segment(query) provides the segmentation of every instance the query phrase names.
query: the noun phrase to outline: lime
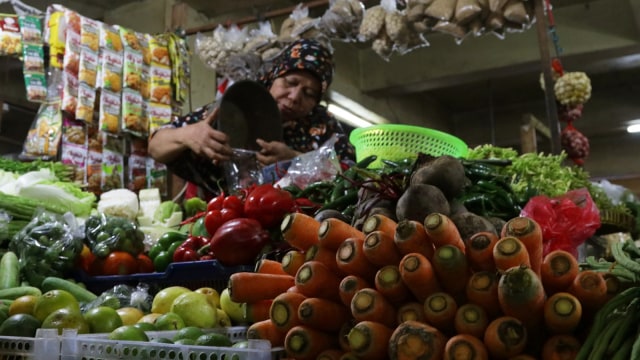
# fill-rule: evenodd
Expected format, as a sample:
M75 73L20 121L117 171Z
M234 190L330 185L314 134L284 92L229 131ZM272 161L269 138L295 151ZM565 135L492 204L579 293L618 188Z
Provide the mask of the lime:
M239 348L244 349L248 348L248 344L249 344L248 340L242 340L244 341L239 341L233 344L232 347L235 348Z
M65 308L79 312L80 312L80 308L79 303L75 297L70 293L64 290L59 290L55 289L47 292L38 297L34 305L33 314L39 321L44 321L44 319L56 310Z
M225 335L223 334L213 332L211 333L203 334L196 339L196 345L203 346L229 347L233 345L232 341Z
M145 314L139 309L134 307L123 307L116 310L120 316L122 320L123 325L132 325L138 322Z
M135 324L132 325L134 326L141 329L145 331L155 331L157 330L155 325L151 323L147 322L138 322Z
M57 329L59 334L62 334L63 329L76 329L78 334L82 334L89 333L90 329L88 324L79 310L77 310L66 308L61 308L50 313L42 322L42 328Z
M175 341L174 344L185 345L195 345L195 340L186 338L182 339L180 339Z
M192 326L188 326L178 330L174 336L173 339L174 341L182 339L190 339L195 341L197 339L202 335L204 334L204 332L201 328Z
M155 313L148 313L138 320L138 323L144 322L147 323L155 324L158 317L163 314Z
M17 314L11 316L4 320L0 326L0 336L34 337L37 329L41 327L41 323L38 319L31 315L27 314Z
M112 331L108 336L109 340L137 341L150 341L144 330L138 328L133 325L124 325L117 328Z
M185 327L185 323L183 319L177 314L172 312L167 312L157 317L155 323L156 329L161 331L164 330L179 330Z
M18 297L14 300L9 307L8 311L8 315L22 314L26 314L33 315L36 302L37 302L38 296L32 295L26 295Z
M83 316L89 327L91 333L108 333L123 325L124 325L122 319L116 310L107 306L99 306L86 311Z
M171 339L164 337L157 337L159 338L154 338L149 341L159 343L173 344L173 342Z

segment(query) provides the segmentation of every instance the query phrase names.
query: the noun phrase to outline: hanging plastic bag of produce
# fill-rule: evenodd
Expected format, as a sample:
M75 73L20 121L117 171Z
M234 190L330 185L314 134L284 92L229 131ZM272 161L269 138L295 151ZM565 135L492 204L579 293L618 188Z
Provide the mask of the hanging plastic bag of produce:
M286 174L278 181L278 185L284 187L292 184L302 189L313 182L333 179L337 174L341 172L341 167L334 147L338 139L338 135L334 135L321 146L316 150L305 153L293 159L288 167ZM268 174L268 172L278 170L274 168L264 168L262 174Z
M17 254L19 258L21 277L27 281L32 286L39 287L44 279L49 276L68 277L73 269L77 259L82 250L82 236L75 218L70 212L64 215L55 214L45 211L39 211L34 217L24 228L13 237L9 245L9 249Z
M84 225L84 233L93 254L100 258L104 258L114 251L124 251L136 256L144 250L144 246L145 234L140 230L135 222L129 219L122 217L109 216L102 214L89 216Z
M586 187L580 189L572 190L561 196L553 198L545 196L534 196L527 202L520 215L532 218L539 224L542 230L544 242L543 256L556 249L560 249L570 252L577 258L578 254L578 247L594 234L601 224L599 211Z

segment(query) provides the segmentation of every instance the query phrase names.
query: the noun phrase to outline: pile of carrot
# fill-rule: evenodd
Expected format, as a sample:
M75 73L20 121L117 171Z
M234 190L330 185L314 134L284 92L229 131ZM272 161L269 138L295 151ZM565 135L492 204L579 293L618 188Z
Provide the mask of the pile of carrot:
M378 213L361 231L338 219L317 220L300 212L286 215L281 227L284 239L295 249L280 262L269 260L259 264L254 272L232 274L229 284L232 301L247 303L247 314L252 322L248 329L248 337L269 340L274 347L283 347L291 359L371 359L571 359L576 357L592 326L602 326L594 315L618 295L609 292L604 272L581 270L575 257L567 251L556 250L543 257L543 237L539 225L531 218L519 217L508 220L499 233L479 233L464 241L454 223L445 214L431 213L422 223L412 220L395 221ZM603 358L613 358L631 350L625 339L615 340L628 346L597 348Z

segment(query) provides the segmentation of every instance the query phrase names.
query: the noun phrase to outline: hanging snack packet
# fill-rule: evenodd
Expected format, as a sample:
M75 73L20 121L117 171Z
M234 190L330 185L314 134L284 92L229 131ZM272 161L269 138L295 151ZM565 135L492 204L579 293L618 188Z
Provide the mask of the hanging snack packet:
M103 142L102 167L102 174L101 191L104 192L109 190L122 188L124 184L124 139L104 132L102 135Z
M49 45L49 63L52 68L62 69L63 59L65 51L66 28L64 8L58 5L52 5L47 8L47 14L44 28L45 32L44 36L46 44Z
M40 17L29 15L23 15L18 18L20 26L20 30L23 44L24 43L43 46L43 36L42 21Z
M34 73L25 73L24 78L27 96L27 100L41 102L45 100L47 96L47 91L46 78L44 74Z
M155 103L171 105L172 94L171 89L171 69L163 66L152 65L150 69L151 80L150 87L150 102Z
M26 136L21 157L28 159L55 159L58 154L60 142L62 126L62 116L59 102L42 103Z
M135 192L145 188L147 183L146 175L147 175L146 167L147 159L147 140L142 138L132 138L130 142L130 147L127 170L127 188Z
M147 188L158 188L161 196L167 196L168 192L168 184L167 180L168 176L168 170L166 165L162 163L155 161L152 157L147 157Z
M100 97L99 122L99 130L105 132L113 134L117 134L120 128L119 122L121 109L121 97L119 93L115 93L107 90L102 90Z
M142 111L143 109L143 99L140 93L131 89L125 89L122 94L122 130L137 136L147 136L148 123L144 120Z
M88 150L87 145L87 138L86 125L82 122L65 117L63 121L63 130L60 159L61 163L74 166L74 177L73 181L83 185L86 181L86 166Z
M90 124L87 127L87 144L88 152L86 164L86 176L87 190L97 195L101 193L100 189L102 181L102 141L98 127Z
M43 42L42 23L40 18L28 15L24 15L19 17L20 28L23 45L23 70L26 92L26 96L29 101L33 101L40 102L45 100L46 94L45 57Z
M22 55L22 44L20 31L20 27L17 15L0 14L0 56L18 56Z

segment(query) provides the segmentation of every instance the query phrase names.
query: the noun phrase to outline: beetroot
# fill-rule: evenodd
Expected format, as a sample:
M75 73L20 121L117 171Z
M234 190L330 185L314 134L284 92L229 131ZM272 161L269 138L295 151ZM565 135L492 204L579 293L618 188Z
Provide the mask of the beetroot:
M236 218L227 221L220 226L212 236L210 244L210 249L221 264L227 266L234 266L252 264L265 246L270 242L269 232L264 229L258 220L247 218Z

